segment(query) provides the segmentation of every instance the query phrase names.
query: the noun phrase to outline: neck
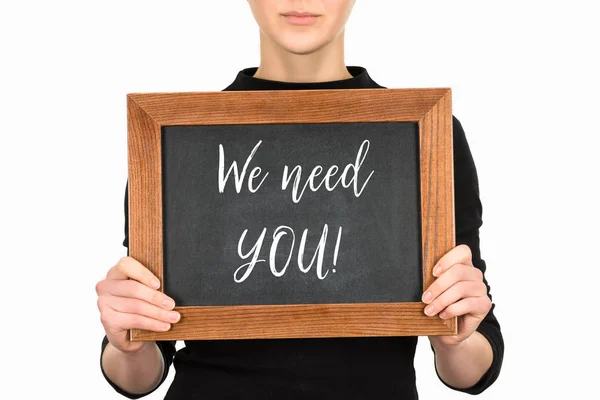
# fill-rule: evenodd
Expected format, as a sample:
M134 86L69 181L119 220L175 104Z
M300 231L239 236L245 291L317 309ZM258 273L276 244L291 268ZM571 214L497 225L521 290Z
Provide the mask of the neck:
M344 32L340 33L334 40L313 53L307 54L298 54L287 51L270 39L261 30L260 38L261 62L253 77L264 79L286 82L325 82L352 78L346 67L344 60Z

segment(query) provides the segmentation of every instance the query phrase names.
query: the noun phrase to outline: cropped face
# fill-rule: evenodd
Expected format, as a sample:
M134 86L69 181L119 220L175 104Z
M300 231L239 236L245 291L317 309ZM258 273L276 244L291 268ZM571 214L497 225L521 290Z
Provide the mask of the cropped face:
M315 52L335 39L343 30L356 0L247 0L251 8L254 17L263 33L272 41L289 52L297 54L309 54Z

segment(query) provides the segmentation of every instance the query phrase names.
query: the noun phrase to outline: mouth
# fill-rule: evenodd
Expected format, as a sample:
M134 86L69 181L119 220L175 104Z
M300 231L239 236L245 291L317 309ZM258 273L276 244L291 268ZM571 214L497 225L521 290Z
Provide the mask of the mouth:
M290 12L281 14L290 24L297 25L311 25L316 22L320 15L315 14L308 12L299 12L293 11L295 12Z
M292 11L294 12L290 12L282 14L283 16L306 17L318 17L319 15L308 12L300 12Z

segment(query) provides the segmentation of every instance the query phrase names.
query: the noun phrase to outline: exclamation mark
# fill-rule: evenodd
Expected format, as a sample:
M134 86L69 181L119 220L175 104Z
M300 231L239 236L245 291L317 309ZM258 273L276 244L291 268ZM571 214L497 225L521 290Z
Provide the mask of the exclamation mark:
M342 231L342 227L340 226L338 233L336 244L335 248L334 253L333 265L335 266L337 262L337 260ZM332 269L332 272L335 273L336 271L336 269Z

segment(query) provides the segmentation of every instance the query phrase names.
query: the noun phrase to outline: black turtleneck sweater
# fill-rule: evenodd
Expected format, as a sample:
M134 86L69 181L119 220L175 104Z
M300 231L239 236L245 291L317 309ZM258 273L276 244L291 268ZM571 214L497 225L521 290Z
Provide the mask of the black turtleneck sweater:
M396 399L411 400L418 399L413 362L418 336L400 337L222 340L185 341L185 347L176 352L175 341L157 341L166 366L161 383L165 380L170 367L174 365L176 373L165 399L299 399ZM477 172L463 129L458 119L453 115L455 207L456 244L466 244L471 248L473 265L485 273L486 265L480 254L479 229L482 224L482 206L480 201ZM223 91L260 90L335 89L385 88L372 80L364 67L347 66L352 78L334 81L310 83L284 82L255 78L256 67L240 70L233 82ZM493 312L494 305L477 329L490 343L493 350L493 362L490 368L474 386L466 389L458 389L441 382L452 389L472 394L481 393L496 380L500 372L504 351L503 340L499 324ZM125 197L125 238L122 244L128 248L128 205L126 184ZM106 378L116 391L129 398L138 398L144 395L130 395ZM102 344L102 352L107 344L106 335ZM490 298L490 286L483 274Z

